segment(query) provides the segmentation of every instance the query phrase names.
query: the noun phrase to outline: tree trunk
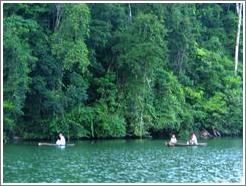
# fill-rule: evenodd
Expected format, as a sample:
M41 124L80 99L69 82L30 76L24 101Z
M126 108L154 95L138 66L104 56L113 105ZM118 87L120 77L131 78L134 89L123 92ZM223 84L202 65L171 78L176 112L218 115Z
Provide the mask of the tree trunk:
M140 139L142 139L143 135L143 108L142 108L140 116L140 124L139 128L140 132Z
M132 17L131 6L129 2L128 6L129 10L129 21L131 22L132 21Z
M93 139L94 137L94 125L92 120L90 121L91 123L91 133Z
M237 75L238 63L238 59L239 47L240 31L241 24L242 14L242 3L237 3L236 5L237 13L239 18L238 19L238 25L237 34L235 48L235 75Z
M60 23L61 17L61 5L60 4L56 4L56 17L54 30L56 31L58 28Z

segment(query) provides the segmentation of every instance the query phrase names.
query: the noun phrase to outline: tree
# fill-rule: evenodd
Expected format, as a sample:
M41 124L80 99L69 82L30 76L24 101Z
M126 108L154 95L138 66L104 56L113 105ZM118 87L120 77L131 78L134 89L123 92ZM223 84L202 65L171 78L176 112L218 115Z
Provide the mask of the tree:
M125 93L125 104L127 110L126 116L129 127L130 126L128 130L133 131L133 135L141 137L145 135L147 131L149 122L151 124L151 118L150 111L152 107L152 89L156 71L159 67L162 68L165 64L165 43L164 39L165 35L165 28L159 22L156 16L149 14L140 14L133 20L132 24L123 31L118 33L116 37L118 42L114 47L115 55L120 54L117 59L119 76L118 84L123 85L122 88Z
M88 87L88 82L86 78L88 72L87 68L90 63L88 57L88 50L84 40L88 37L89 31L89 25L90 15L89 8L84 4L75 5L73 4L69 4L58 8L57 11L59 11L59 24L56 24L56 29L52 36L52 53L55 57L57 61L56 63L61 63L62 76L60 80L60 84L57 89L61 92L62 99L59 100L62 102L63 109L61 113L61 122L66 124L64 116L65 111L71 111L72 107L76 107L87 100L87 95L86 91Z
M61 131L69 138L114 138L125 137L166 136L175 131L180 138L187 138L191 131L198 131L204 128L209 131L215 128L225 135L242 135L242 96L242 68L243 44L240 39L240 27L242 16L242 5L217 3L209 4L164 4L152 3L137 4L131 3L121 4L72 4L8 3L3 5L4 15L3 51L4 55L3 77L4 109L4 138L19 135L26 139L53 139L56 133ZM235 35L237 35L237 42L235 47ZM234 11L238 6L238 12Z
M24 115L23 110L27 92L29 91L30 77L29 75L38 58L32 55L32 50L29 45L30 39L30 35L36 31L38 26L36 22L32 20L26 20L19 16L13 15L4 19L4 57L4 64L3 68L4 72L3 76L4 86L3 84L4 92L3 90L4 96L4 127L8 134L8 135L20 132L16 129L18 128L17 123L20 117Z
M235 51L235 75L237 74L238 62L239 45L240 34L241 26L242 12L242 8L243 4L241 3L236 3L236 7L238 16L238 23L237 34L236 38Z

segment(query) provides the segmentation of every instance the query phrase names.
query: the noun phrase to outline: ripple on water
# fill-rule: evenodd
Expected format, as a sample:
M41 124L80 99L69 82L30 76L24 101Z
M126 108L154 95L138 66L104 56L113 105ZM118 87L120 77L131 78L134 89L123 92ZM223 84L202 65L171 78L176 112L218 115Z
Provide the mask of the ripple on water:
M103 182L107 183L111 182L126 183L144 183L184 183L188 182L197 183L211 183L240 182L243 174L242 167L243 167L242 160L243 159L242 146L230 146L227 140L217 141L211 141L211 145L203 148L171 148L163 147L163 142L158 140L151 141L149 140L142 141L106 141L94 143L81 142L81 143L72 148L61 149L55 148L40 148L36 146L30 146L22 145L18 146L18 152L21 150L21 153L15 153L17 147L9 145L4 147L4 182L16 182L23 183L27 182L60 183L88 183ZM233 144L237 144L236 140Z

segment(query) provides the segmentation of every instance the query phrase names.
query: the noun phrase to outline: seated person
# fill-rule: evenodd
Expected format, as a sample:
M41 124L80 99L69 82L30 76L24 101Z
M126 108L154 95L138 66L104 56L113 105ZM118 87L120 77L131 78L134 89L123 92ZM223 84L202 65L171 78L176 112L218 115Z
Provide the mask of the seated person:
M172 134L172 136L169 142L169 145L174 145L178 142L177 141L175 134Z
M190 145L197 145L198 143L197 138L194 132L190 134L192 135L191 136L189 142Z
M60 133L59 136L60 140L59 138L56 142L57 145L65 145L66 143L65 137L61 134L63 133Z

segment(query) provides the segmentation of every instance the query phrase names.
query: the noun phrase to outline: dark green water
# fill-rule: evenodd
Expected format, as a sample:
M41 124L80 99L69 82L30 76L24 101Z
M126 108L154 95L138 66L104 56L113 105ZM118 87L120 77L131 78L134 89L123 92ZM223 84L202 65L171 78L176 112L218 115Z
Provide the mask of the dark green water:
M240 182L243 176L243 143L242 139L233 139L228 138L222 139L207 140L208 146L204 147L165 147L162 140L106 140L93 142L87 141L76 142L75 146L62 149L58 147L46 146L37 146L37 143L14 144L6 144L3 148L3 179L4 183L30 183L41 183L45 182L52 183L84 183L88 182L99 183L115 182L134 183L144 182L153 183L179 183L192 182L190 183L204 182L208 183L213 182Z

